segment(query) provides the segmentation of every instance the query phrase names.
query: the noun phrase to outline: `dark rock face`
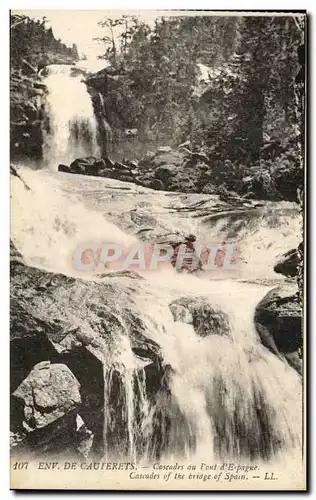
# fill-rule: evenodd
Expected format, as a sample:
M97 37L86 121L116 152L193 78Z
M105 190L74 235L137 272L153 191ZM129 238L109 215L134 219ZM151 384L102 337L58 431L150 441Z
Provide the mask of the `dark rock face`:
M123 336L128 337L134 357L145 361L146 389L152 399L160 386L160 379L163 374L160 347L146 336L146 328L136 311L125 306L132 303L133 286L110 278L95 282L77 279L26 266L21 255L11 242L11 365L12 419L13 445L40 453L44 451L51 452L57 439L62 451L71 450L77 453L90 453L99 457L103 451L104 397L104 375L112 348L116 346L117 338ZM115 402L120 392L119 384L120 376L113 388L111 404ZM76 421L78 414L83 421L78 435ZM29 399L30 388L37 393L35 401ZM27 425L27 436L22 436L26 432L23 420ZM67 440L60 438L63 434L67 435ZM51 389L50 381L55 385Z
M45 85L42 84L36 72L31 75L26 76L17 71L11 70L10 93L10 151L12 159L25 157L32 158L36 160L42 158L42 149L43 139L42 130L45 119L43 111L43 100L47 91Z
M285 276L294 277L296 276L298 261L297 251L296 249L292 249L284 254L282 256L274 267L274 271L277 273L285 275Z
M301 372L301 363L299 359L299 354L302 347L302 310L297 291L297 286L294 284L285 284L270 291L260 302L256 308L254 317L255 325L263 345L277 355L286 357L291 365Z
M89 175L99 175L101 167L103 166L104 168L104 164L100 161L97 161L96 158L92 157L88 157L86 158L82 158L74 160L71 164L68 170L72 173L82 174Z
M225 313L209 303L206 298L202 297L198 298L183 297L183 298L173 301L169 306L175 321L192 324L196 334L202 337L214 334L230 336L231 330L228 316Z
M65 165L58 165L58 171L77 174L103 177L117 179L127 182L135 182L135 179L132 170L136 166L129 163L127 165L117 162L113 162L108 158L97 159L93 157L89 157L85 158L78 158L71 163L69 167Z

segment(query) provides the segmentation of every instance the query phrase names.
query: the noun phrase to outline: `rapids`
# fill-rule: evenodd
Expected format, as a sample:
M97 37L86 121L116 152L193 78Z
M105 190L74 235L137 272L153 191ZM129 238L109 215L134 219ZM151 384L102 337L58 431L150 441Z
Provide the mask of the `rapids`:
M47 103L51 125L44 149L44 169L36 170L20 166L19 173L31 190L26 190L19 178L13 177L11 187L11 237L29 265L89 280L110 279L120 286L131 281L129 277L97 276L78 271L73 266L72 257L77 246L91 241L117 243L127 246L137 241L145 234L148 241L164 241L172 233L181 234L194 233L199 241L205 243L235 242L238 246L239 262L234 270L220 269L196 275L178 274L171 266L159 271L142 271L142 279L133 279L133 300L129 305L145 326L147 336L160 346L164 365L171 368L164 387L155 401L149 399L146 390L146 361L133 353L128 336L113 331L114 348L105 344L98 349L104 365L104 456L112 458L121 457L148 462L157 457L210 462L219 459L277 460L283 463L301 454L302 438L302 386L300 377L295 371L263 347L254 328L253 317L255 306L267 291L284 279L272 271L276 257L300 243L300 220L297 206L284 202L276 203L268 202L260 206L246 205L240 209L232 209L215 196L206 195L159 192L116 180L61 173L55 171L59 162L68 162L78 156L97 155L96 124L90 99L79 77L71 77L69 67L50 68L44 81L50 90ZM168 304L180 297L202 298L228 315L230 335L226 336L216 329L204 337L197 336L192 325L174 320ZM120 322L127 324L122 311ZM118 304L118 310L123 310L125 304ZM116 403L113 407L113 390Z
M195 202L203 200L210 211L216 200L206 195L180 195L176 193L162 193L113 180L20 168L19 172L31 190L27 191L17 177L12 180L12 218L11 233L14 242L29 264L78 277L70 256L78 244L91 240L115 242L127 245L137 241L137 231L151 226L153 238L176 231L194 232L202 239L207 237L212 242L232 238L237 241L243 257L237 270L219 270L197 276L176 273L171 267L160 272L142 271L144 280L135 280L132 308L146 326L146 335L162 348L164 364L173 367L167 396L163 391L154 406L146 394L145 362L134 355L127 337L117 336L114 353L110 354L106 345L100 355L104 360L104 451L107 456L126 456L150 460L161 453L169 457L187 459L197 456L204 460L233 457L266 458L299 451L301 440L301 380L297 373L262 346L257 336L253 323L254 308L264 294L282 279L273 272L273 264L278 254L296 245L299 238L299 220L296 208L288 203L268 203L264 207L252 208L229 224L229 214L210 223L209 214L196 217ZM204 338L198 337L191 325L175 322L168 306L175 298L184 296L195 298L202 296L228 314L231 331L229 338L217 331ZM120 416L107 404L114 387L118 388ZM118 421L125 422L126 434L119 444L114 439ZM155 443L158 422L169 422L167 428L161 423L159 444ZM192 206L193 216L173 209ZM99 277L80 273L80 277L91 280ZM127 278L117 278L117 287L123 279L128 282Z

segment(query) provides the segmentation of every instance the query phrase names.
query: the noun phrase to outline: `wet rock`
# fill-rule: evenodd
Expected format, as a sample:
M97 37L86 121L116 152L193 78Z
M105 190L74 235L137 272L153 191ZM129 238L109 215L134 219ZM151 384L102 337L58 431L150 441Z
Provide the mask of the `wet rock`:
M19 71L11 67L10 82L10 145L11 159L25 157L36 159L41 159L42 155L43 137L43 130L46 118L41 105L46 89L41 82L37 74L30 70L30 74L21 75Z
M25 438L25 435L20 432L16 432L10 431L10 449L18 448L21 444Z
M69 166L63 164L59 164L61 165L58 165L58 171L69 173L71 172L71 170Z
M298 249L292 249L282 255L282 256L274 267L274 271L277 273L282 274L288 277L295 277L297 274L297 269L299 262L299 251L303 248L303 244L301 243Z
M14 270L15 263L16 264L24 265L24 260L21 253L18 251L14 244L12 240L10 240L10 263L11 271Z
M299 354L302 347L302 308L300 303L296 284L286 283L277 287L267 293L265 297L260 301L256 308L254 317L255 325L260 337L262 344L278 356L288 356L289 360L295 353Z
M129 173L131 171L131 167L119 162L115 162L114 168L120 172Z
M148 180L141 184L151 189L158 190L165 190L165 187L162 181L158 179L153 179L155 180Z
M155 156L155 152L151 151L147 151L144 157L138 162L139 166L143 167L145 166L153 160Z
M173 149L169 146L162 146L158 148L157 147L157 151L156 154L167 153L171 152L172 150Z
M188 308L183 305L176 302L177 303L171 303L169 307L172 313L173 317L175 321L193 325L193 318L192 314Z
M155 178L161 180L165 187L169 182L170 180L175 174L176 176L176 172L173 171L171 167L165 166L161 166L163 167L158 167L155 172Z
M128 182L132 183L134 180L134 178L132 176L128 175L122 175L118 177L119 180L123 182Z
M229 336L231 331L228 315L222 311L216 306L210 304L206 297L201 297L194 298L188 297L183 297L172 302L169 306L175 321L192 324L197 335L203 337L214 334Z
M12 396L24 402L24 428L29 432L46 426L59 419L68 413L78 408L81 402L78 382L67 366L60 364L52 364L48 361L43 361L35 366L27 377L14 392Z
M76 436L76 450L80 456L86 459L90 456L92 450L93 444L94 434L87 428L80 415L77 415L76 420L77 429Z
M137 137L137 136L139 132L137 128L134 128L130 129L126 129L124 130L124 134L126 138L133 138Z
M126 161L122 162L133 169L137 169L138 167L138 161L136 160L130 161L132 160L124 160Z
M73 173L91 175L98 175L101 168L96 159L97 158L91 157L88 157L84 158L79 158L73 161L70 165L70 171Z
M22 257L12 243L11 300L10 348L11 352L11 392L15 393L36 365L44 360L52 365L65 364L80 384L80 415L94 437L87 436L87 443L81 445L85 449L90 446L92 438L92 453L102 453L103 440L104 382L104 370L113 345L119 338L126 337L135 355L145 357L152 366L156 378L160 375L161 354L159 346L146 336L146 325L140 320L138 311L127 308L122 308L119 304L132 304L134 289L132 284L121 281L120 275L115 278L107 276L96 282L72 278L25 265ZM54 436L66 431L69 440L67 446L73 446L77 443L75 418L78 408L65 415L54 428ZM47 430L41 434L37 428L35 434L28 438L28 446L42 448L52 446L47 437ZM24 408L17 407L17 398L13 397L12 414L16 420ZM159 385L159 381L151 380L152 387ZM55 425L55 421L45 427ZM50 406L49 401L43 403Z

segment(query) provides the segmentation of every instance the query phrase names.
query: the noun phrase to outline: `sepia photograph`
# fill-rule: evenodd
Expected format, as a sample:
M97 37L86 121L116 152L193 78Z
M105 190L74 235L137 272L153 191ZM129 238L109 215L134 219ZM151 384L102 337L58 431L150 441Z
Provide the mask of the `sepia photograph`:
M306 91L307 11L107 10L64 10L10 10L10 487L14 490L203 491L306 491L306 235Z

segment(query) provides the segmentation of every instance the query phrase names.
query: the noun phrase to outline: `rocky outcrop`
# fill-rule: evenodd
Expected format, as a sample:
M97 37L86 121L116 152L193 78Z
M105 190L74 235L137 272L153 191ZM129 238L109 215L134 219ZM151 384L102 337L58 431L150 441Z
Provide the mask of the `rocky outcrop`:
M196 334L202 337L215 334L221 335L230 336L231 330L229 319L227 314L226 314L217 307L210 304L207 298L201 297L194 298L188 297L183 297L172 302L169 306L175 321L192 325Z
M20 71L12 70L10 84L10 146L12 159L26 156L29 158L38 159L42 157L43 132L42 132L45 119L43 108L43 101L47 91L45 85L42 84L39 77L36 72L31 75L25 75Z
M126 182L130 182L157 190L189 192L195 193L202 192L210 194L215 192L215 188L212 182L212 170L208 164L202 159L206 160L202 154L194 153L186 149L180 148L174 150L167 146L157 148L156 153L149 152L138 162L125 159L121 162L113 162L109 158L97 159L92 157L80 159L76 159L69 167L65 165L59 165L58 170L63 172L76 173L87 175L94 175L102 177L117 179Z
M300 258L299 253L303 251L303 243L301 243L297 249L292 249L288 251L282 255L274 267L274 271L277 273L282 274L288 277L293 277L297 276L297 270Z
M132 170L135 165L131 163L125 164L117 162L112 162L109 158L101 159L97 159L94 157L88 157L86 158L79 158L73 161L69 166L62 164L58 165L58 171L62 172L102 177L116 179L127 182L136 182Z
M71 443L65 442L65 449L72 445L86 453L89 445L93 454L102 454L103 448L104 404L104 374L116 344L124 337L130 345L135 361L140 360L140 366L145 366L147 392L153 396L153 392L158 390L163 373L160 348L155 342L147 338L145 326L132 306L133 285L125 278L104 278L97 281L88 281L46 271L25 265L22 256L11 242L11 302L10 333L11 364L12 422L13 441L19 444L19 434L25 432L24 420L32 432L28 432L27 439L22 439L24 447L34 450L50 450L52 442L47 437L49 432L54 439L62 433L71 436ZM79 414L84 424L79 437L76 428L76 419ZM31 387L36 388L37 396L32 402L29 395ZM18 400L26 402L27 409L26 414ZM54 388L50 387L49 380L54 381ZM114 401L118 394L114 391L113 395ZM60 447L64 443L59 439Z
M262 344L279 357L285 357L291 365L300 373L302 369L301 355L302 343L302 309L299 298L296 283L286 283L270 291L260 302L256 308L254 317L255 325L260 337Z

